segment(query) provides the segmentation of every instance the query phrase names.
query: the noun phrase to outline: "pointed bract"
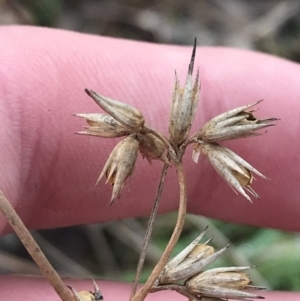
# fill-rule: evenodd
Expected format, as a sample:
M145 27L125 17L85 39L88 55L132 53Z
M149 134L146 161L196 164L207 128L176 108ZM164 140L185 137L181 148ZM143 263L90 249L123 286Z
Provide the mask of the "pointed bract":
M139 143L136 136L132 134L117 144L110 155L96 183L96 186L105 174L107 178L106 184L109 181L113 186L113 190L111 200L111 204L119 196L122 188L125 182L134 172L135 164L138 154Z
M112 138L126 136L132 133L134 131L128 129L111 116L106 114L94 113L89 114L75 114L75 116L80 117L85 119L89 125L84 127L85 131L76 132L78 134L94 136L98 136L104 138Z
M96 301L104 300L103 296L97 284L93 278L92 278L94 286L94 293L93 293L95 300Z
M201 272L203 268L217 259L229 246L227 246L215 253L212 247L205 244L198 244L199 240L201 239L205 232L204 231L189 245L181 252L168 263L163 270L160 275L158 280L160 284L165 284L176 283L179 281L185 280Z
M207 156L208 159L214 168L228 184L232 187L234 191L240 193L248 200L252 202L250 198L246 193L244 189L248 190L252 195L259 199L259 197L255 191L251 187L253 179L252 172L265 179L269 179L261 173L240 157L236 154L230 150L220 145L215 143L211 144L201 142L195 145L194 150L198 152L202 151L203 154Z
M200 131L196 134L197 138L207 143L213 143L241 138L256 136L261 135L261 133L257 133L256 131L267 127L274 126L274 122L278 120L277 118L258 119L251 113L254 111L246 111L247 109L252 107L261 102L262 100L258 101L258 102L240 107L226 112L215 117L206 123Z
M197 275L189 279L185 284L189 292L193 294L214 298L236 299L255 298L262 299L264 297L251 293L244 291L252 286L249 286L250 280L249 276L242 272L251 268L249 267L231 267L229 268L221 268L211 269Z
M141 112L137 109L129 105L119 101L103 96L89 89L85 89L85 91L102 109L127 128L135 131L139 131L143 128L145 121L143 116Z
M170 142L174 145L179 146L188 136L195 114L198 103L199 97L200 86L199 77L199 71L198 69L194 85L193 82L192 75L193 71L196 48L196 38L195 42L186 80L185 86L181 88L175 71L175 82L172 100L171 111L170 115L169 126Z

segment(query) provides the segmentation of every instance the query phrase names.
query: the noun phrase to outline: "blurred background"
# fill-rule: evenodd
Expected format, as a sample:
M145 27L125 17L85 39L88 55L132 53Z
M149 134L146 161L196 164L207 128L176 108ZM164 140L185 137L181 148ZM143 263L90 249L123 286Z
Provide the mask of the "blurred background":
M217 45L251 49L269 53L298 62L300 61L300 0L285 1L267 0L209 0L205 1L189 0L126 0L99 1L93 0L26 0L22 1L0 0L0 24L22 24L52 27L107 36L147 41L155 43L188 44L197 36L199 45ZM61 275L77 278L88 278L92 276L132 282L148 219L130 219L102 224L74 227L52 230L34 231L33 235L51 262ZM250 265L259 265L252 273L253 282L269 289L284 290L300 290L300 234L231 224L196 216L188 215L183 234L174 253L176 253L192 241L205 227L209 225L208 236L215 235L212 244L218 250L231 241L231 246L224 255L213 266ZM16 236L12 234L0 238L0 273L40 274L39 270L31 260ZM177 215L173 213L166 216L158 217L148 254L142 280L144 281L161 254L172 232Z

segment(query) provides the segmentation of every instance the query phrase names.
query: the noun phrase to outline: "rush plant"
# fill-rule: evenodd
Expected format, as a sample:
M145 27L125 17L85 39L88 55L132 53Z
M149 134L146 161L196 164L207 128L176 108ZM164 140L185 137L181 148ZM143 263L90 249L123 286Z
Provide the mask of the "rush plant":
M152 160L160 160L163 164L162 171L138 264L130 299L130 301L143 301L148 294L163 290L173 290L185 296L191 301L199 300L206 301L223 301L229 299L244 300L250 298L264 298L251 290L261 290L261 287L251 285L251 281L247 271L253 267L248 266L240 267L230 267L207 269L209 265L225 252L229 245L216 252L209 244L211 239L203 243L199 242L205 234L205 230L190 244L170 261L170 256L180 236L184 225L187 203L187 187L183 163L186 148L190 145L194 146L192 159L197 163L201 153L207 158L215 170L235 192L252 202L250 195L255 198L259 198L258 194L252 189L253 173L264 179L269 179L231 150L219 144L224 141L261 135L261 129L275 125L276 118L259 119L255 116L253 107L259 104L261 100L223 113L208 121L202 128L190 135L190 130L196 113L200 90L199 70L197 70L195 80L193 80L193 73L196 50L196 40L195 40L185 85L181 88L176 72L168 126L169 132L169 138L147 124L143 115L140 110L122 102L101 95L89 89L85 89L86 93L100 106L105 113L75 114L87 121L87 126L77 134L94 136L104 138L122 138L112 151L96 183L97 185L104 177L112 186L111 204L120 197L123 186L134 173L138 152L151 163ZM143 266L147 248L151 235L168 168L174 166L177 172L179 188L179 203L177 220L172 234L163 254L144 285L137 291L137 286ZM104 300L98 286L94 280L94 292L82 291L78 292L73 288L68 289L50 264L9 202L0 190L0 209L48 280L63 301L95 301Z
M178 240L184 225L187 202L187 188L182 160L186 149L189 145L193 145L193 160L197 163L201 152L207 158L217 172L236 193L240 193L243 197L252 202L248 192L255 198L259 198L258 194L252 189L253 173L264 179L269 179L234 152L220 144L224 141L261 135L261 129L275 125L276 118L259 119L255 116L253 108L262 100L236 108L221 114L208 121L201 129L190 135L190 130L195 116L199 98L200 89L199 70L197 70L195 80L193 80L193 73L196 50L196 38L188 70L185 85L181 88L176 72L168 127L169 131L169 138L147 124L141 111L127 104L101 95L89 89L84 90L106 113L75 114L87 121L88 125L77 134L96 136L103 138L111 138L124 137L112 151L96 183L106 176L106 183L113 184L111 204L120 196L122 189L126 182L134 173L138 152L151 163L152 160L161 160L164 164L161 176L140 257L132 290L130 301L143 301L148 293L167 289L174 290L186 296L191 300L225 300L229 298L239 299L252 298L264 298L246 290L251 289L261 289L250 285L250 279L246 271L252 267L234 267L204 270L205 267L215 260L225 251L228 246L217 252L207 243L199 244L204 232L184 250L169 262L170 255ZM169 166L174 166L177 172L179 187L179 200L178 215L173 233L160 259L146 282L141 289L137 291L137 287L145 258L146 251L151 235L166 174Z

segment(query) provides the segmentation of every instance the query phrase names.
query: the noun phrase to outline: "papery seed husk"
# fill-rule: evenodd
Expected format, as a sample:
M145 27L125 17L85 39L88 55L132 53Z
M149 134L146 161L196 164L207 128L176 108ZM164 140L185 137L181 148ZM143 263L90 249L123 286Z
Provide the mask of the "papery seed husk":
M213 118L204 125L196 134L198 138L207 143L213 143L241 138L252 137L261 135L261 133L254 132L267 127L276 125L272 122L279 120L277 118L259 119L255 117L252 113L255 110L249 111L244 111L247 109L255 105L261 101L244 106L228 111Z
M203 140L204 142L208 143L212 143L237 139L249 137L258 136L262 134L253 132L267 127L274 126L274 124L269 124L257 123L259 124L254 124L234 125L223 128L212 128L206 131L201 131L200 135L199 133L199 138Z
M161 273L159 280L160 284L175 283L179 281L185 280L201 272L203 269L205 267L216 260L220 256L222 255L229 246L228 244L227 246L209 256L206 256L205 251L199 254L195 257L186 259L177 266L164 270L164 273ZM205 250L208 251L210 250Z
M222 267L210 269L204 272L205 274L210 275L214 275L219 273L236 272L243 272L249 270L256 266L240 266L236 267Z
M197 256L199 254L203 252L205 252L205 256L207 257L213 254L214 252L214 248L211 246L210 246L203 244L197 244L192 251L188 254L187 258L193 258Z
M78 132L78 134L86 135L97 136L104 138L112 138L126 136L132 133L132 131L125 127L111 116L106 114L93 113L91 114L76 114L74 115L86 119L89 126L84 127L85 131Z
M260 100L256 102L251 104L246 105L230 110L218 115L210 120L213 121L216 123L218 123L236 115L242 112L247 110L247 109L252 107L258 104L264 100Z
M223 151L227 153L229 157L230 157L235 161L245 168L256 174L261 177L265 179L270 179L261 173L246 161L235 153L229 149L221 146L217 146L220 147L222 147Z
M81 291L77 292L75 289L70 286L68 286L71 290L76 301L96 301L94 296L93 293L86 291Z
M94 295L90 292L86 291L81 291L79 292L78 293L79 297L80 295L81 301L94 301L96 300Z
M192 86L192 75L188 75L185 86L183 90L178 87L179 83L176 77L175 82L175 90L173 102L174 104L172 107L170 121L169 129L170 137L170 141L175 145L179 145L186 140L194 118L199 98L199 91L200 87L199 80L199 72L198 70L194 86Z
M199 71L198 69L194 85L193 84L192 74L193 72L194 62L196 50L196 39L195 42L187 76L185 86L181 89L178 81L176 71L175 74L175 83L173 92L169 126L170 142L174 145L179 146L182 142L186 140L194 118L199 98L200 83L199 82Z
M194 241L193 241L178 254L172 259L170 260L166 266L170 268L174 267L180 264L188 255L194 248L204 236L207 230L208 226L200 233L200 235L195 238Z
M216 150L213 145L209 144L207 144L202 146L202 151L207 157L210 162L219 175L229 184L229 186L233 188L235 192L238 192L242 194L245 198L251 202L252 202L249 196L246 194L238 180L234 175L231 169L226 165L226 161L224 161L224 157L222 160L220 157L221 152ZM231 158L228 162L232 162Z
M142 114L138 109L119 101L103 96L91 90L85 89L85 91L89 96L95 100L95 101L102 109L127 128L132 130L139 131L143 127L145 122L144 118Z
M120 192L127 178L131 176L134 171L135 163L137 158L138 152L139 143L135 135L132 134L117 144L108 159L96 183L96 186L104 175L107 175L107 182L113 183L113 190L111 200L111 204L120 194Z
M151 165L152 158L153 160L158 159L169 165L170 165L170 163L166 155L165 154L166 147L162 141L157 137L153 134L149 133L150 134L140 134L137 136L139 141L139 149L143 157L145 157Z
M198 163L201 152L201 150L202 148L200 143L195 143L193 148L192 155L192 160L196 163Z
M245 273L239 272L250 268L251 267L232 267L228 268L219 268L208 270L191 278L185 283L188 290L192 293L210 297L223 298L243 299L244 298L263 298L263 297L243 291L245 289L247 289L250 282L249 276Z
M243 300L247 298L251 298L264 299L264 297L258 295L243 291L237 290L238 289L225 288L211 285L211 286L202 287L198 287L195 285L188 284L187 287L189 291L190 292L194 294L199 294L202 296L204 296L218 298L235 299L239 299Z
M265 179L269 179L266 177L244 160L236 154L230 150L216 143L212 144L200 143L202 152L206 155L208 159L214 168L229 185L236 193L239 192L248 200L252 203L250 197L245 193L244 189L248 190L252 195L259 199L258 195L250 186L254 178L253 177L251 172L255 173Z
M250 279L249 278L246 274L242 273L231 272L215 274L216 275L208 275L204 273L198 275L196 280L197 284L203 287L207 286L211 286L211 285L220 287L229 288L240 290L245 289L248 284L250 283Z

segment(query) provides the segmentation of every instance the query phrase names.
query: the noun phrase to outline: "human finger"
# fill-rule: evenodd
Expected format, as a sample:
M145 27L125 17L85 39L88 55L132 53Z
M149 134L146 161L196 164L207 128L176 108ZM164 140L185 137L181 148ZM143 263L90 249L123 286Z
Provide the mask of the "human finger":
M0 72L1 119L0 136L2 147L0 162L3 171L0 176L1 188L30 228L56 227L146 215L150 212L162 164L157 161L151 166L139 159L133 177L130 193L124 188L120 199L111 207L109 203L111 188L101 183L97 188L93 185L116 141L73 135L83 126L83 121L71 115L75 113L101 112L99 108L82 90L87 87L107 96L126 102L139 108L149 124L166 134L173 83L173 70L176 69L182 82L184 82L192 47L158 45L93 36L58 30L27 27L1 27L0 34L2 42L0 52L3 62ZM252 205L239 196L235 196L204 159L196 166L189 157L185 161L187 174L189 211L195 213L235 222L293 230L300 229L299 209L297 180L299 176L299 144L297 139L299 111L298 104L300 82L299 65L278 58L253 52L222 48L198 48L195 65L199 66L202 85L200 104L193 129L197 129L210 118L226 110L264 98L259 115L280 117L283 121L275 128L270 129L267 135L231 143L232 149L247 160L263 173L272 178L272 183L260 180L253 186L263 200ZM161 213L177 209L178 191L176 187L176 174L173 167L169 173L160 209ZM0 228L4 228L6 223L2 218Z

